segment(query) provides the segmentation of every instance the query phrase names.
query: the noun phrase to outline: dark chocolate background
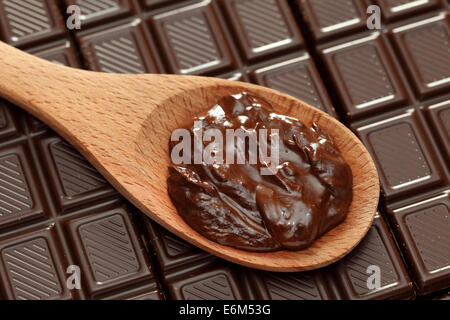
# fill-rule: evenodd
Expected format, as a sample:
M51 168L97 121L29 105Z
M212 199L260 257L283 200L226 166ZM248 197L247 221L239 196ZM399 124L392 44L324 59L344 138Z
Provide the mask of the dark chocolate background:
M413 299L447 299L450 285L450 58L449 3L445 0L305 0L301 1L265 0L0 0L0 39L26 51L52 61L78 68L117 73L175 73L205 75L252 82L278 89L301 99L337 117L358 135L372 154L378 168L382 187L379 214L368 234L358 247L342 260L328 267L312 272L281 274L248 269L223 261L195 248L153 223L125 200L69 145L48 128L15 106L0 99L0 299ZM368 4L378 4L382 10L382 30L366 30L366 10ZM83 16L81 30L66 30L66 7L70 4L80 5ZM68 290L66 286L68 265L80 265L82 274L82 290ZM369 290L366 285L368 265L378 265L381 270L381 289Z

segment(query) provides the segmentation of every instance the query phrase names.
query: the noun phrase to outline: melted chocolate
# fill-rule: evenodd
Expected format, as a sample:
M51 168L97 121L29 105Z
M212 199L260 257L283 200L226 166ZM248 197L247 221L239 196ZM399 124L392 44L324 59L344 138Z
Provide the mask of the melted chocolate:
M261 169L267 165L259 161L255 164L248 160L256 156L249 146L249 139L245 144L245 164L207 164L204 160L199 164L188 164L174 165L169 169L168 188L170 196L179 213L190 226L209 239L224 245L252 251L270 251L282 249L297 250L310 246L313 241L345 219L352 199L352 171L341 155L332 138L315 124L308 128L296 119L272 113L272 106L266 101L252 94L243 93L221 99L218 104L205 113L195 118L194 121L201 121L203 130L218 129L226 138L226 129L269 130L278 129L279 135L279 164L274 175L261 175ZM193 142L195 128L192 124L188 128ZM192 163L194 151L200 148L192 143ZM259 154L262 142L258 141L257 149ZM171 142L171 151L179 142ZM200 146L204 148L211 142L203 142ZM270 150L271 138L267 142ZM222 151L225 156L226 145Z

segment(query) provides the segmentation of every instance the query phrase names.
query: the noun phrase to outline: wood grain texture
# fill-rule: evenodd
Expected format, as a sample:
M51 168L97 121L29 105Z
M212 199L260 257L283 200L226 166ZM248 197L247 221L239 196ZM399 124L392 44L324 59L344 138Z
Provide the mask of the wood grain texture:
M339 122L325 113L299 100L274 90L250 84L205 77L167 75L122 75L98 73L59 66L31 56L0 42L0 95L29 112L50 126L68 141L95 166L116 189L148 216L178 236L207 251L235 263L264 270L286 272L309 270L325 266L341 258L355 247L367 232L374 218L379 198L379 184L376 168L367 150L352 132ZM270 101L279 113L296 117L308 126L314 121L331 134L353 172L354 186L354 197L348 216L344 222L321 237L309 248L299 251L281 251L270 253L259 253L244 251L220 245L203 237L186 224L176 211L168 195L166 180L170 163L168 142L172 131L180 127L195 115L211 107L222 97L245 91L252 92Z

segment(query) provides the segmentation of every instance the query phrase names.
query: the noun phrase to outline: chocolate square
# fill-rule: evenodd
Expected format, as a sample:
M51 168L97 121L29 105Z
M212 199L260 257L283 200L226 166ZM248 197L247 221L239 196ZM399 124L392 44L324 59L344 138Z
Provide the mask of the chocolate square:
M366 236L356 248L341 260L334 264L334 268L335 276L340 284L346 299L364 300L369 299L406 299L415 297L411 282L405 268L391 235L382 217L376 217L373 225ZM374 266L379 267L380 275L380 287L376 289L368 286L369 278L373 273L369 267Z
M335 117L337 117L326 90L313 61L308 53L300 53L272 62L261 64L250 72L250 77L254 83L275 89L304 101L309 104L326 112Z
M364 143L373 158L378 170L383 195L387 201L397 197L412 196L413 193L442 183L438 162L429 144L421 123L414 109L409 109L404 112L391 117L385 117L376 121L371 121L366 125L360 125L355 128L356 133Z
M421 295L447 288L450 284L450 189L442 193L421 201L414 202L408 205L395 209L389 211L389 216L393 221L395 226L395 230L400 239L401 246L405 253L412 268L415 282Z
M152 281L151 282L143 286L137 288L133 288L125 291L121 290L121 291L112 295L102 298L105 300L163 300L164 296L156 282Z
M449 22L450 18L448 13L442 13L433 17L418 21L399 27L393 29L390 34L394 39L403 62L409 75L410 80L418 98L423 99L441 93L448 93L450 89L450 35Z
M181 300L236 300L247 299L248 297L236 269L225 264L216 266L214 265L198 268L199 269L189 271L189 277L181 277L173 279L168 283L169 290L173 298Z
M123 206L118 208L87 216L67 222L66 226L79 263L82 268L88 291L92 298L116 290L125 284L129 286L153 279L153 275L148 260L144 254L144 249L138 237L137 231L131 219L130 213Z
M345 110L347 115L353 119L373 113L384 111L407 103L407 96L393 60L387 49L384 37L378 31L364 37L352 39L347 42L337 44L320 50L320 54L324 61L334 86L338 93L342 106Z
M234 33L234 38L238 39L241 51L247 62L253 62L268 56L298 49L303 46L303 39L299 29L286 0L221 0L227 13L229 24L233 29Z
M41 201L41 193L38 188L38 182L34 174L35 170L31 165L30 155L26 144L20 144L1 149L0 156L0 230L14 225L27 223L45 216Z
M59 240L57 238L52 227L45 229L22 235L22 236L0 242L0 282L3 286L5 297L8 299L21 300L43 300L68 299L72 297L66 286L66 277L65 273L67 266L62 252L58 247Z
M164 57L169 68L170 73L199 75L208 75L222 73L230 69L234 69L235 62L227 43L224 33L224 26L217 12L217 5L213 2L205 1L179 9L159 14L150 18L151 24L158 37L162 49L164 53Z
M80 205L100 201L106 197L116 194L116 192L88 161L81 155L70 145L58 136L51 135L38 140L40 155L44 162L48 176L54 189L55 199L59 212L64 213Z
M179 238L149 219L145 217L144 222L145 228L148 233L152 246L155 250L156 257L163 272L168 273L172 272L178 269L182 269L201 260L214 258L213 256L202 250Z
M151 49L146 31L142 21L139 18L132 21L127 21L125 24L115 25L106 28L91 30L78 34L78 38L84 59L87 65L90 70L111 73L133 73L137 74L148 73L158 73L160 70L159 60Z
M0 140L7 139L19 135L16 120L14 115L14 111L15 107L8 103L6 100L0 99Z
M440 139L440 143L441 149L445 152L447 156L447 160L450 161L450 100L443 101L427 105L425 108L426 113L428 114L432 124L433 128L437 134L437 138Z
M81 12L80 21L81 19L81 29L95 25L101 24L109 21L115 19L119 19L125 16L128 16L135 12L134 6L131 0L65 0L66 6L75 5L79 7Z
M255 290L257 295L257 299L272 300L327 300L332 298L327 288L327 283L320 271L316 272L282 273L268 272L249 270L252 285Z
M28 50L28 52L34 55L47 60L61 65L68 66L75 68L79 68L79 63L75 53L72 43L68 39L64 39L55 43L38 47L33 48Z
M3 39L8 43L15 46L22 47L33 45L41 41L46 41L53 40L64 35L65 31L63 20L56 3L54 0L43 0L39 1L27 0L0 0L0 31L3 31Z
M383 19L384 19L388 22L412 16L418 13L420 13L434 9L439 8L441 4L440 0L380 0L375 0L375 4L380 7Z

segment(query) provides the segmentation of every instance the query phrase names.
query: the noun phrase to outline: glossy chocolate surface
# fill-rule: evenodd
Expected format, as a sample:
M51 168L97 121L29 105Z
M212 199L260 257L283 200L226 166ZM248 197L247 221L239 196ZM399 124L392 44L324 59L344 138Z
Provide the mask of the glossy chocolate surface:
M296 119L274 113L273 106L263 99L252 94L243 93L222 98L213 108L193 119L201 122L203 130L218 130L223 137L228 137L228 130L240 130L257 134L265 129L268 136L272 136L274 128L279 132L278 165L273 167L270 174L261 173L269 165L260 156L264 143L259 135L257 148L252 148L250 139L245 142L245 147L240 149L238 143L223 142L223 154L228 159L230 153L236 156L232 164L223 160L208 163L205 159L195 164L194 153L211 148L210 142L192 146L190 164L175 165L171 167L168 182L169 193L180 215L196 230L209 239L225 245L252 251L267 251L281 249L300 250L310 245L317 238L344 220L352 199L352 173L350 167L346 164L332 138L315 124L308 128ZM192 125L188 127L193 140L197 127ZM178 144L171 141L171 152ZM266 150L274 143L271 138Z

